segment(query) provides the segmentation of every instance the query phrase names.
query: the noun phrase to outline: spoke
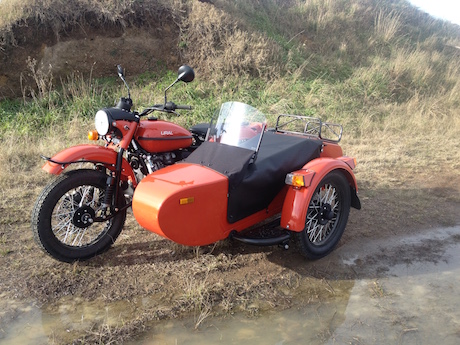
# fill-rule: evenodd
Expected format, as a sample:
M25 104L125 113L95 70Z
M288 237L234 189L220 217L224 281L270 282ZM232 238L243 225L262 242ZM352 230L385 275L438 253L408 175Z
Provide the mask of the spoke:
M323 228L325 227L320 225L319 226L317 231L312 233L312 236L310 236L310 240L314 243L317 242L318 238L319 237L321 236Z
M62 211L62 213L54 213L54 217L57 218L61 219L67 217L71 218L71 217L73 213L69 210L65 211Z
M100 190L93 190L93 197L90 203L90 205L94 207L95 209L98 202L100 199L101 201L101 195Z
M85 229L80 229L80 230L76 235L72 243L73 246L77 246L75 245L81 246L82 244L82 240L88 228L83 228ZM77 241L78 239L78 243Z
M340 210L340 205L336 188L332 185L326 184L318 190L312 198L308 208L306 220L306 232L311 243L319 243L323 241L332 233L338 218ZM332 218L325 224L319 224L322 210L325 205L329 205L333 214Z
M81 195L81 200L78 206L81 207L83 206L84 200L85 200L87 195L90 188L87 186L81 186L80 189L83 189L80 195Z
M318 220L313 218L310 218L307 223L307 233L311 233L316 227L318 223Z
M323 198L321 200L322 203L326 203L330 204L334 198L335 196L335 190L332 186L328 185L325 187Z
M70 190L65 193L57 203L53 211L51 218L51 227L52 231L56 237L61 243L74 247L82 247L90 245L95 241L102 236L102 234L110 228L112 220L107 221L103 223L94 223L85 228L81 228L74 225L74 216L76 211L83 206L87 206L93 208L96 212L104 195L104 190L90 185L82 185Z
M53 229L53 231L56 235L60 233L62 229L63 229L70 224L71 224L71 219L65 220L67 219L64 219L56 225L56 228L58 229Z
M69 225L67 227L67 232L66 230L65 235L63 241L60 242L66 243L67 241L67 236L68 238L69 234L72 234L72 232L71 228L73 228L73 226L70 222Z
M70 204L72 208L72 210L75 210L75 202L76 202L74 198L76 191L75 193L69 194L67 195L69 196L71 201Z
M58 207L57 211L60 211L70 213L73 211L73 205L71 205L69 201L66 200Z
M329 222L324 226L325 228L324 235L323 239L327 237L330 233L332 229L332 225L333 223L331 221Z

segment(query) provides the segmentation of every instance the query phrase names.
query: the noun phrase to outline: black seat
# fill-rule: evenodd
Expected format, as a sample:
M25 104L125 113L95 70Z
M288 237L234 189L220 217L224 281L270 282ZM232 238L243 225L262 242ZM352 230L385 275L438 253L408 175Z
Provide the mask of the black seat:
M194 151L184 162L204 165L225 175L229 178L229 192L227 216L229 223L233 223L267 207L274 198L283 188L286 174L299 169L311 160L319 157L322 143L320 140L271 132L265 132L257 155L254 162L254 150L247 149L214 142L205 142Z
M257 157L254 163L249 165L241 182L237 185L229 186L228 217L228 222L233 223L267 207L284 186L286 174L301 168L311 160L319 157L322 143L320 140L271 132L266 132L263 137Z
M205 137L210 126L210 124L208 123L200 123L191 127L190 130L193 133L195 133L199 135L200 136Z

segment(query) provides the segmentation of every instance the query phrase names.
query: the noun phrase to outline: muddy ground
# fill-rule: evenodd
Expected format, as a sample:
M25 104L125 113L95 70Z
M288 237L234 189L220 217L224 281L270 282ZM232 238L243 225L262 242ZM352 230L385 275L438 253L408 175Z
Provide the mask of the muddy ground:
M70 264L61 263L44 254L34 242L30 228L30 212L34 201L49 178L45 173L25 176L19 184L12 183L1 191L0 260L0 320L0 341L7 327L22 313L11 301L19 301L52 310L62 305L62 301L76 301L93 302L102 307L118 301L128 302L133 312L114 327L101 320L95 321L83 329L69 329L64 335L53 333L49 335L49 343L109 343L132 339L144 332L150 321L193 316L197 329L204 319L213 316L222 316L240 313L253 317L267 310L286 309L297 303L311 303L318 299L322 291L331 291L329 280L355 279L359 274L376 275L387 266L420 257L432 261L437 260L436 248L442 244L429 241L423 246L418 246L417 253L409 252L403 246L382 255L366 257L366 261L355 263L364 270L357 272L344 269L327 258L317 261L306 261L296 250L294 245L286 251L278 247L253 247L227 240L206 247L194 248L179 246L138 227L131 213L121 235L112 248L104 254L85 262ZM366 244L379 239L383 242L440 226L453 226L460 223L460 177L456 172L446 169L443 173L431 174L425 172L407 179L407 175L394 172L394 181L374 183L366 177L362 179L358 168L356 172L360 189L359 193L363 208L359 211L352 209L347 227L338 247L366 248ZM377 268L375 272L364 269L369 264ZM305 282L311 282L311 287L305 286ZM383 265L375 265L380 260Z

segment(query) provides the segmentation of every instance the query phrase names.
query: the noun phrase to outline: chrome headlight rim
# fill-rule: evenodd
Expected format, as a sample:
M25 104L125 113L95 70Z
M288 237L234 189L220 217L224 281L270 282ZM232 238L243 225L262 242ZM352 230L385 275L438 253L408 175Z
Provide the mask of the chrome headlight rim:
M109 117L106 111L102 110L98 110L95 116L95 126L97 131L99 135L103 136L107 134L110 126Z

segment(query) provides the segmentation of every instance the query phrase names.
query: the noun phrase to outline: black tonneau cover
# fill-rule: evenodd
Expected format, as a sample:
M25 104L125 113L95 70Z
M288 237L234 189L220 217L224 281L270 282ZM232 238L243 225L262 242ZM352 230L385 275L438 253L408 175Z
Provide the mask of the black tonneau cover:
M218 143L206 142L199 147L188 157L184 161L188 163L200 164L211 168L229 177L229 188L228 211L227 216L229 223L233 223L267 207L274 198L283 188L286 174L299 169L309 161L319 157L322 144L321 140L270 132L266 132L263 137L259 151L255 162L250 164L254 151Z

